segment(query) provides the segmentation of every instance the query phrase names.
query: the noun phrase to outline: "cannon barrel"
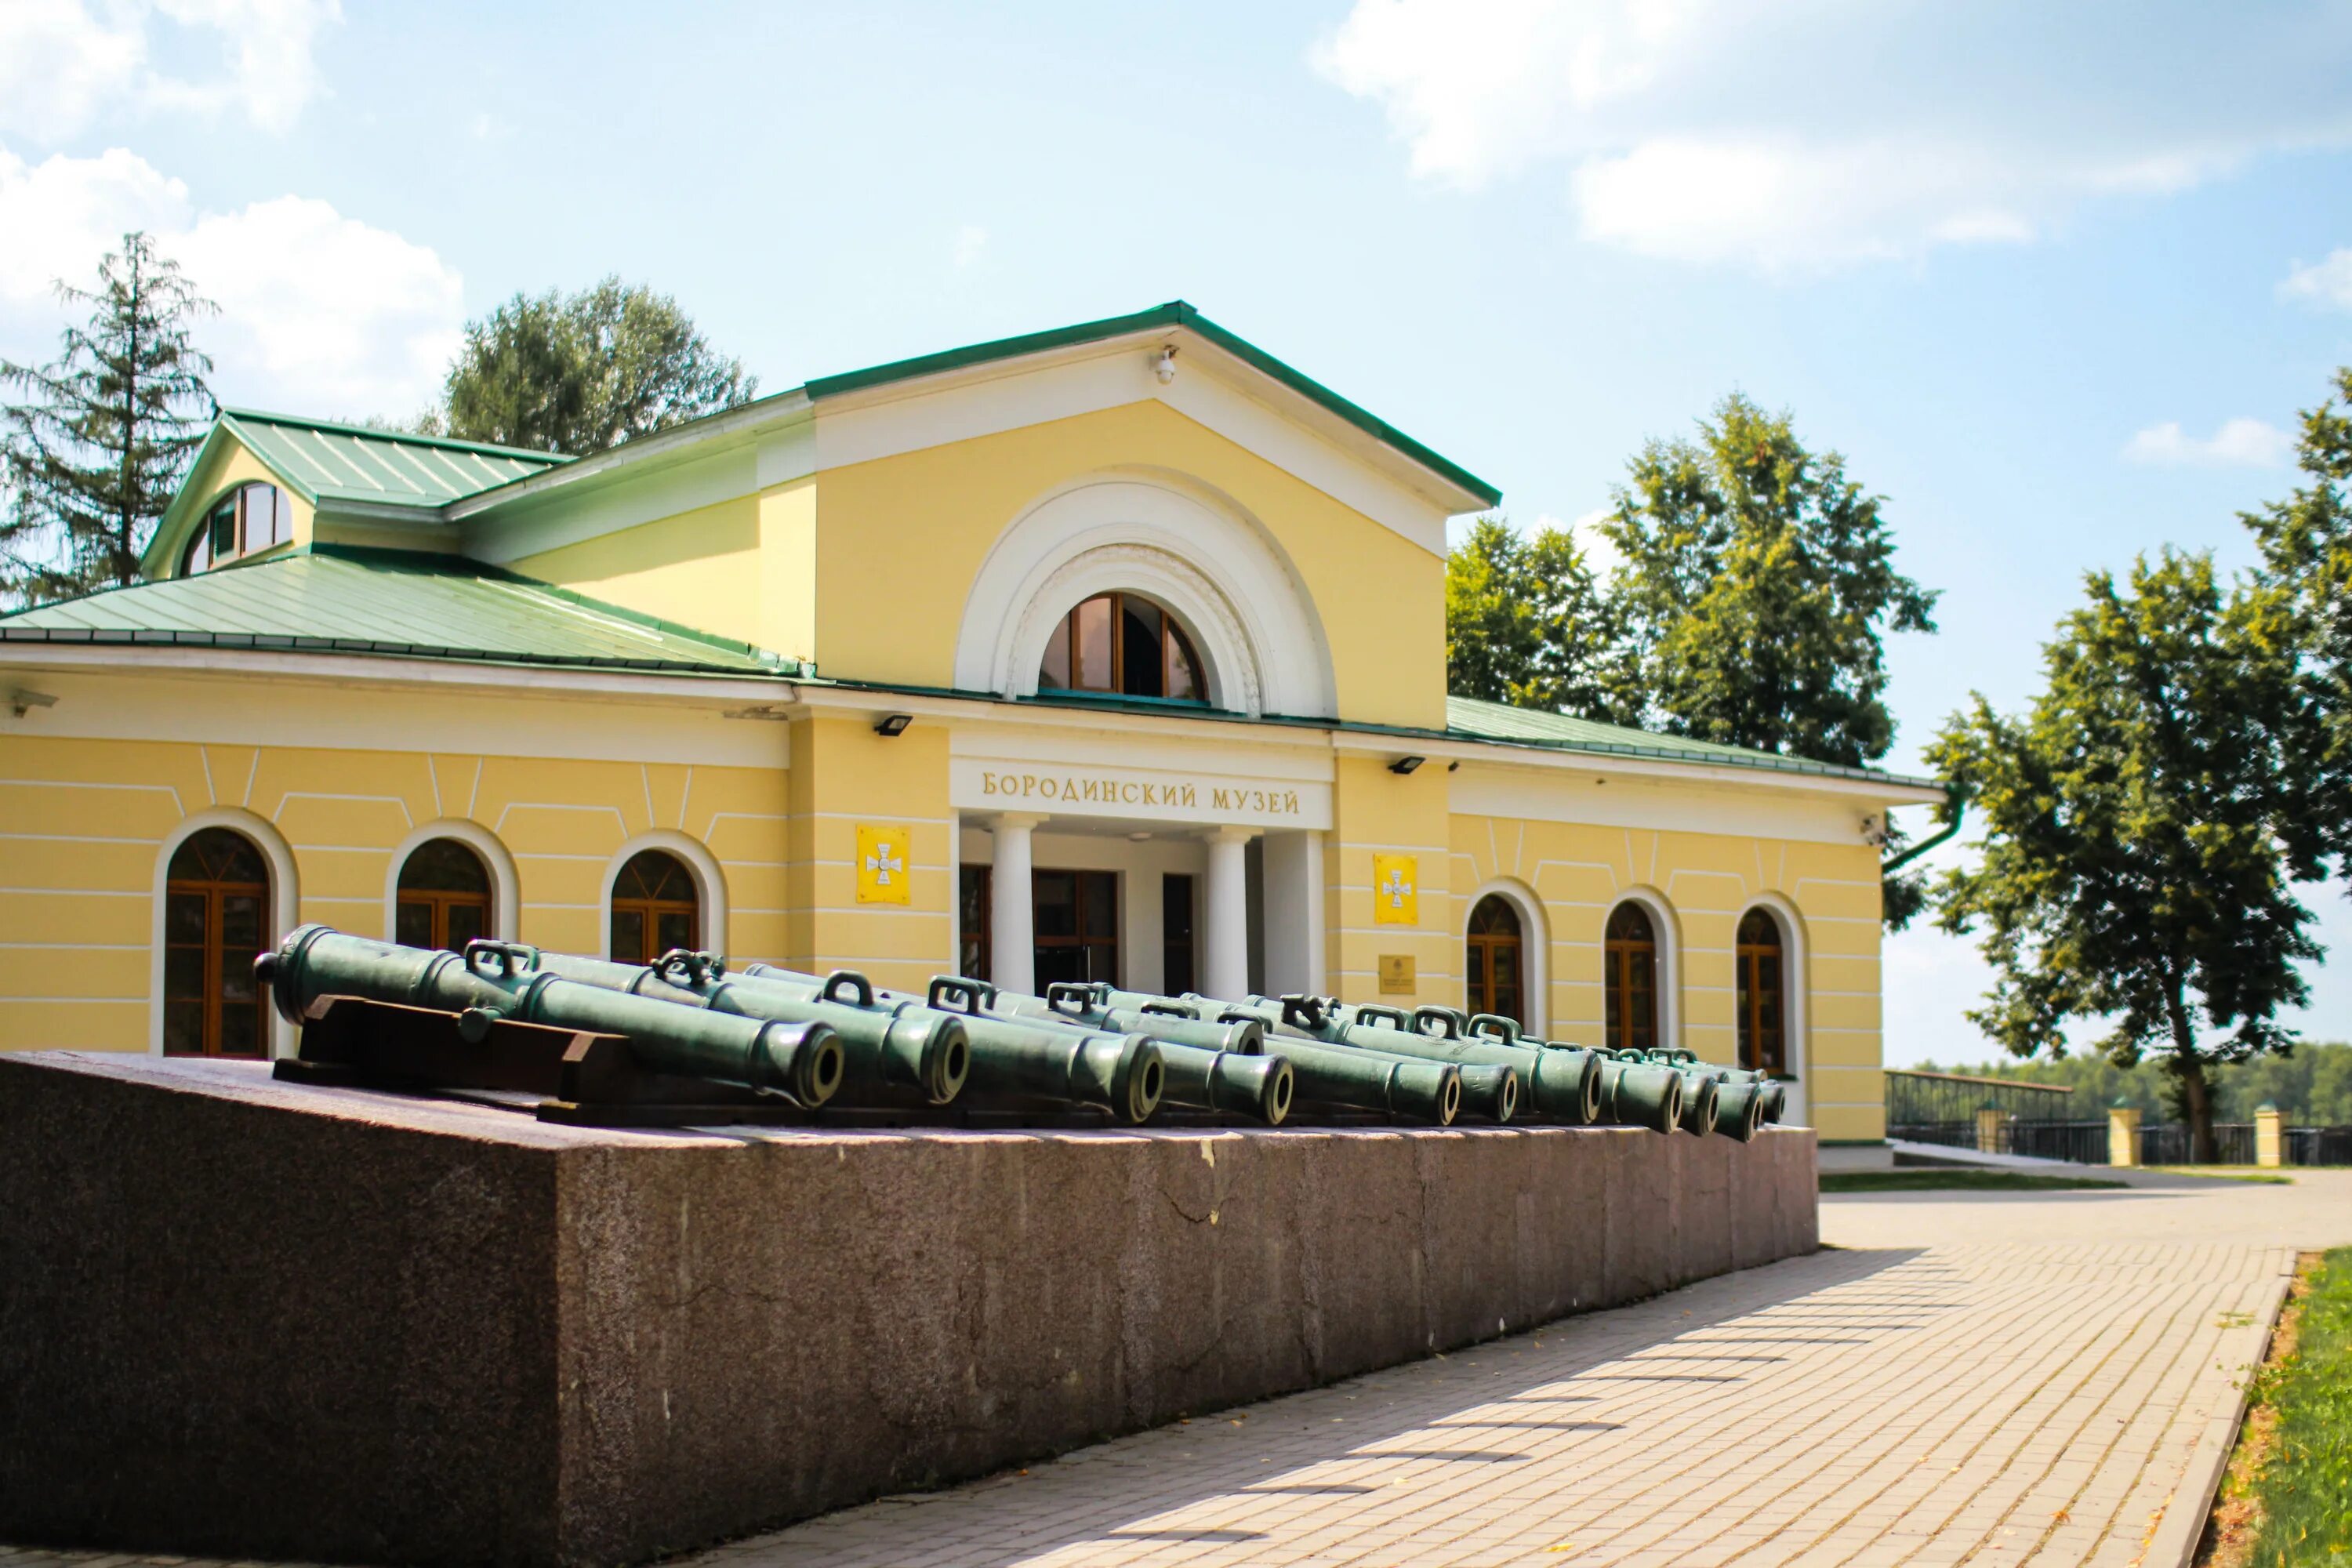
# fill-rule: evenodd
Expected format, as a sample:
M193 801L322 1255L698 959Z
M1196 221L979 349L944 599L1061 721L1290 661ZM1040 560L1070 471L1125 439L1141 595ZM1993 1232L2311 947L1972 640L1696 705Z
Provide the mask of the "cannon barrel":
M1463 1099L1462 1069L1451 1062L1427 1061L1347 1046L1331 1046L1284 1038L1274 1048L1274 1053L1290 1060L1296 1075L1296 1097L1299 1101L1345 1108L1381 1111L1451 1125L1460 1111Z
M502 1018L627 1037L631 1057L649 1070L775 1092L814 1110L833 1096L844 1077L843 1049L832 1026L818 1021L795 1022L738 1016L578 984L540 967L538 951L520 944L485 941L471 942L464 954L403 947L308 924L290 931L278 948L256 960L256 972L283 1017L300 1025L320 998L345 996L458 1014L461 1031L482 1028Z
M1679 1069L1685 1088L1682 1112L1675 1121L1682 1131L1702 1137L1712 1135L1716 1131L1722 1083L1717 1072L1702 1069Z
M1166 1073L1164 1098L1174 1104L1254 1117L1270 1126L1279 1126L1288 1115L1296 1092L1295 1067L1287 1058L1278 1055L1208 1050L1162 1040L1159 1044Z
M1633 1054L1605 1054L1602 1062L1602 1089L1599 1121L1643 1127L1662 1133L1674 1131L1682 1115L1685 1086L1682 1075L1671 1068L1649 1062Z
M1486 1098L1499 1091L1499 1083L1482 1074L1483 1084L1471 1078L1472 1068L1504 1067L1513 1069L1517 1090L1514 1110L1575 1124L1593 1120L1600 1093L1599 1063L1587 1052L1486 1036L1433 1037L1413 1030L1406 1015L1394 1008L1356 1009L1358 1023L1340 1023L1333 1015L1338 1005L1322 998L1291 995L1276 999L1255 995L1225 1015L1249 1014L1273 1028L1269 1049L1282 1050L1289 1038L1305 1038L1433 1060L1454 1062L1465 1069L1465 1108L1479 1114L1493 1114Z
M949 1015L883 1011L873 1006L873 992L863 977L845 971L827 978L814 999L803 999L787 988L727 973L724 961L715 954L675 950L645 967L568 955L541 953L538 967L568 981L751 1018L825 1024L835 1031L845 1057L843 1100L860 1102L893 1089L913 1089L929 1105L952 1103L965 1084L970 1064L969 1037L961 1021Z
M1715 1131L1743 1143L1752 1141L1763 1124L1764 1085L1748 1081L1721 1083L1714 1124Z
M994 993L992 1005L999 1013L1060 1023L1076 1023L1099 1031L1141 1034L1158 1040L1213 1051L1255 1056L1263 1053L1265 1028L1255 1019L1202 1022L1200 1014L1201 1004L1171 998L1156 998L1141 1007L1113 1006L1100 1000L1109 988L1098 983L1056 983L1049 985L1045 998L1003 992Z
M979 1008L989 989L984 983L940 976L922 999L869 988L873 1008L902 1016L939 1015L954 1018L965 1031L971 1057L966 1091L982 1097L1054 1100L1107 1109L1122 1122L1139 1123L1150 1118L1165 1090L1165 1063L1158 1043L1143 1036L1061 1029L987 1015ZM819 997L833 982L757 963L746 966L741 976L808 999Z
M1742 1083L1757 1085L1759 1120L1766 1123L1778 1122L1785 1112L1787 1100L1786 1085L1760 1069L1732 1068L1715 1068L1715 1071L1724 1082L1727 1092ZM1653 1051L1653 1058L1685 1068L1699 1065L1699 1058L1685 1047L1667 1051Z

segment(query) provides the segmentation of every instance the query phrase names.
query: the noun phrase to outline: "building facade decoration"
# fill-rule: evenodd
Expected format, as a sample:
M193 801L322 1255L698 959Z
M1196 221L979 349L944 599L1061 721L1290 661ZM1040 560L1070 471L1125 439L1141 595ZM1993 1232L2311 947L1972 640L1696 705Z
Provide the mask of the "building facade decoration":
M1296 992L1479 1008L1575 1045L1651 1040L1787 1074L1796 1111L1832 1143L1881 1139L1878 871L1871 831L1888 810L1938 798L1928 784L1448 698L1444 689L1444 559L1446 520L1495 505L1491 486L1190 310L1179 305L826 379L582 460L236 411L223 414L131 588L0 618L0 682L46 699L0 708L0 1047L268 1055L290 1043L249 990L249 954L302 921L452 948L478 934L638 962L698 946L911 990L958 968L1022 991L1071 977L1223 995Z

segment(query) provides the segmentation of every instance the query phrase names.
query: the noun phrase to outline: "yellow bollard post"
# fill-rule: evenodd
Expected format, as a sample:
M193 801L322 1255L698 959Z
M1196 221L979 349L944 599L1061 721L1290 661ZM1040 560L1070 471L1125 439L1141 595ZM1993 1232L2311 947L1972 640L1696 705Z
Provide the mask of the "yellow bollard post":
M2138 1164L2138 1137L2142 1113L2136 1108L2119 1100L2109 1110L2109 1165L2119 1167L2133 1167Z
M2255 1136L2255 1162L2258 1166L2274 1168L2284 1164L2284 1116L2275 1105L2266 1102L2257 1108L2254 1120Z

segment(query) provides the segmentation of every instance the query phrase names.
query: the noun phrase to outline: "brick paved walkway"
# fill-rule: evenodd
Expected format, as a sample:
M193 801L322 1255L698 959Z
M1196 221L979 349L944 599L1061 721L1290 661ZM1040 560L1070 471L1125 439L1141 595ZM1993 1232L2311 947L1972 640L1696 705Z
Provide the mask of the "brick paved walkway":
M1824 1237L1841 1247L1312 1393L1196 1418L945 1492L894 1499L702 1554L689 1568L1074 1568L1115 1565L1539 1563L1612 1564L2132 1564L2141 1560L2201 1436L2234 1413L2240 1373L2259 1352L2263 1314L2297 1248L2352 1241L2352 1174L2308 1173L2292 1189L2159 1180L2133 1192L1825 1200ZM0 1568L100 1567L178 1560L0 1551Z

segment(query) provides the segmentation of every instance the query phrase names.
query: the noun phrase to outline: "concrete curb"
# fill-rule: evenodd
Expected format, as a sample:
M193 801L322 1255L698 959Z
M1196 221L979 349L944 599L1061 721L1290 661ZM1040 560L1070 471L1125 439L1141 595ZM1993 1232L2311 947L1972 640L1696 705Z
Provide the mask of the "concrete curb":
M2226 1365L2235 1346L2247 1346L2242 1363L2249 1369L2229 1415L2210 1419L2199 1438L2158 1529L2137 1562L2144 1568L2190 1568L2251 1398L2252 1370L2261 1365L2294 1277L2296 1254L2290 1248L2284 1270L2266 1289L2263 1304L2252 1314L2254 1321L2225 1337L2220 1350Z

